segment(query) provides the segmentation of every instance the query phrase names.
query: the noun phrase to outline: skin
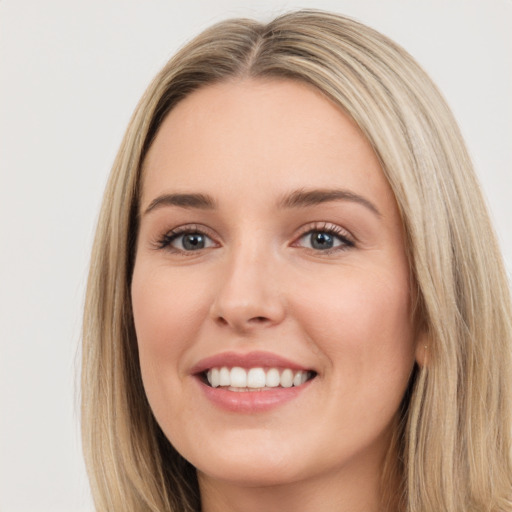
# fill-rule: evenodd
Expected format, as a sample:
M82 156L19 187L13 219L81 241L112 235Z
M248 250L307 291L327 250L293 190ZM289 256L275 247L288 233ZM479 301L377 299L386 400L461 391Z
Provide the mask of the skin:
M155 417L173 446L198 469L203 511L367 511L379 511L381 472L397 410L410 378L419 344L411 310L411 287L402 226L395 200L374 152L355 124L336 106L311 87L293 81L244 79L204 87L181 101L165 119L145 160L140 214L141 220L132 285L133 308L144 387ZM206 398L190 369L201 359L226 351L245 353L260 349L290 359L318 373L305 390L289 402L267 411L249 414L221 410ZM372 205L345 198L308 205L283 207L282 198L298 190L349 190ZM153 203L157 197L170 193L207 194L217 203L213 209ZM187 227L192 232L205 231L205 248L187 252L180 237L165 247L162 239L173 229ZM313 245L310 232L336 229L344 238L333 235L334 248L328 251Z

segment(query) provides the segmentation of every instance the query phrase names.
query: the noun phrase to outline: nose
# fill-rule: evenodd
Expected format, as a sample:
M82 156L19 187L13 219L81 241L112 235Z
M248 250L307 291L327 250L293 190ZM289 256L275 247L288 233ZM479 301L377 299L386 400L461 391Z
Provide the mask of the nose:
M220 272L217 280L219 284L210 311L212 319L220 326L229 327L240 334L247 334L257 330L277 325L282 322L285 317L286 311L284 295L278 275L279 271L275 260L268 252L255 247L251 248L246 246L234 251L224 263L224 267Z

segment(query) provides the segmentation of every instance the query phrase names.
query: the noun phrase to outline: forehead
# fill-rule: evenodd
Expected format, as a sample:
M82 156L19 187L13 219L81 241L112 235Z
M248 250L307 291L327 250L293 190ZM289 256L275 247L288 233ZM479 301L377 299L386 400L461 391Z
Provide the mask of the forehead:
M163 191L197 192L202 191L224 194L234 190L258 190L268 188L271 182L275 191L285 193L289 188L328 187L333 186L351 189L355 192L365 191L376 196L393 197L375 154L358 127L342 110L312 86L291 80L245 79L206 86L194 92L176 105L163 122L144 162L143 202Z

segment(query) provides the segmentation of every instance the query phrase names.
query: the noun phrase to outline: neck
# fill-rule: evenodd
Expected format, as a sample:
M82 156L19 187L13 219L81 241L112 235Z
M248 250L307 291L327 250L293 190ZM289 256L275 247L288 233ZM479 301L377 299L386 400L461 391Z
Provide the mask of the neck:
M367 467L359 472L352 467L330 474L284 484L268 485L253 485L223 481L201 473L198 474L202 505L202 512L262 512L282 512L288 510L299 512L381 512L381 470L369 472Z

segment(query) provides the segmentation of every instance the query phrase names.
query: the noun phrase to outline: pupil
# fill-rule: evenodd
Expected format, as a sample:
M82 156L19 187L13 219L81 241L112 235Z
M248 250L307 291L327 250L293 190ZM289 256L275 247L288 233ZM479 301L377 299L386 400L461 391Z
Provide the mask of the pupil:
M189 250L196 250L204 248L205 243L203 235L195 233L197 234L189 234L184 236L182 242L184 249Z
M328 249L333 247L333 237L327 233L321 232L314 232L311 236L311 244L313 248L318 249Z

